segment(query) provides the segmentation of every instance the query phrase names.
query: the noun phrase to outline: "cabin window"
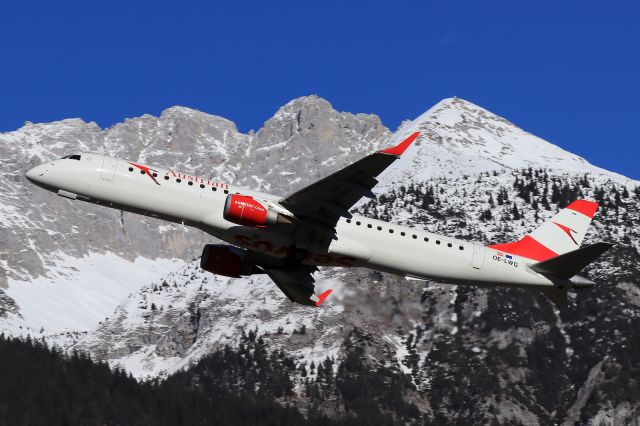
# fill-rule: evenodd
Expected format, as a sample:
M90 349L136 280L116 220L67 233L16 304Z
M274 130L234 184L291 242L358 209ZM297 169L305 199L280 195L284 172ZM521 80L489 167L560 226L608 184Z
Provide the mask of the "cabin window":
M389 229L389 233L394 233L394 230L393 229Z
M351 219L347 219L346 221L347 223L351 223Z
M224 190L224 193L227 194L230 192L228 190Z
M429 241L429 238L428 237L424 237L424 241L427 242Z
M447 245L448 247L452 247L452 243L448 243Z
M133 167L130 167L128 168L129 172L133 172L134 168L133 170Z
M367 224L368 229L369 228L372 228L372 224Z
M464 250L464 247L463 246L459 246L459 250Z
M360 220L359 222L358 220L356 223L357 226L360 226L361 224Z
M407 234L405 232L401 232L401 236L405 236Z
M68 155L61 158L62 159L64 159L79 160L77 161L81 160L81 155L77 155L78 154L74 155Z
M377 230L381 231L383 229L381 228L383 227L379 226L378 225Z
M179 178L177 178L176 181L177 183L181 183L181 179Z
M417 239L417 235L413 234L415 235L412 235L412 237L413 239Z
M152 175L153 177L157 177L157 173L154 172Z
M169 180L169 176L164 176L165 181L166 180Z
M139 172L144 175L146 173L144 172L146 171L142 170Z
M213 191L217 191L217 188L216 187L212 187L212 188Z
M200 184L200 188L203 189L205 188L205 185L204 184Z
M440 244L440 240L436 240L436 244L440 245L438 244Z
M193 181L189 181L188 184L190 186L194 185L193 184Z

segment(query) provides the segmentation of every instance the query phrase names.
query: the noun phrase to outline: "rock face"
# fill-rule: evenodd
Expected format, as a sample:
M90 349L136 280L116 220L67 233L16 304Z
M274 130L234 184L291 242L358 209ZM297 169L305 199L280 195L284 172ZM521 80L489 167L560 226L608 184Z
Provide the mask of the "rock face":
M15 132L0 135L0 152L7 161L2 184L0 259L7 289L0 296L0 321L9 332L42 336L63 347L86 351L141 378L168 375L227 344L235 346L249 329L263 338L269 348L281 349L297 361L291 376L296 385L296 404L335 414L334 401L349 398L340 384L315 375L312 365L332 364L338 379L347 371L385 373L406 403L416 407L420 419L435 422L510 423L632 422L640 416L638 327L640 323L639 253L640 193L638 182L593 166L585 160L521 130L508 121L462 99L446 99L392 135L375 116L337 112L324 100L314 96L297 99L281 108L256 134L242 135L228 120L180 107L168 109L159 117L143 116L105 130L75 119L43 125L28 125ZM412 281L372 271L327 269L318 274L317 287L335 289L323 309L314 310L290 304L264 275L232 280L208 274L198 269L196 255L209 237L196 231L60 199L24 183L23 170L39 161L76 151L101 150L117 156L172 167L280 194L289 193L350 163L369 152L391 144L418 128L425 136L380 180L378 202L364 201L356 208L365 215L482 242L505 242L519 237L577 197L596 199L602 204L585 243L601 240L616 242L615 248L586 271L600 285L571 295L569 306L558 309L538 293L521 290L467 288ZM81 317L82 305L111 294L93 317L66 322L56 319L65 315L48 306L36 290L46 290L52 299L57 294L76 294L56 307ZM395 404L389 410L405 422L410 411ZM129 273L114 276L114 264Z

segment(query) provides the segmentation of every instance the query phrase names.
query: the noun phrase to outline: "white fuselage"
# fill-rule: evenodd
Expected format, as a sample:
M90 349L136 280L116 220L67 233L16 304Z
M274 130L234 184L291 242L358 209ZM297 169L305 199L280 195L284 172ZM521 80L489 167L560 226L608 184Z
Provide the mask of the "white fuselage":
M80 159L59 159L38 166L28 172L27 177L36 184L64 196L196 227L228 243L273 257L285 257L287 249L296 242L296 225L277 225L261 228L240 226L223 219L223 209L227 195L236 193L252 196L256 199L277 202L280 197L233 186L216 180L196 177L175 171L149 168L136 163L92 153L80 154ZM336 237L322 249L310 247L302 263L321 266L361 266L416 279L428 279L454 284L550 287L554 285L548 278L533 271L527 266L535 260L506 254L478 244L355 215L351 219L341 218L336 225Z

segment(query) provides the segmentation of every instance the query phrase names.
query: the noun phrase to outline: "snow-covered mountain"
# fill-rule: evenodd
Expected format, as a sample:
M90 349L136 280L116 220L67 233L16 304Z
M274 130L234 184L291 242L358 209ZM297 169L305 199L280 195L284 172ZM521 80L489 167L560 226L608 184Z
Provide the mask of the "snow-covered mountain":
M408 379L414 389L405 396L432 420L444 412L444 419L464 415L539 423L605 418L632 419L640 413L639 398L626 402L634 394L633 368L623 355L636 349L630 360L640 361L634 330L640 323L639 254L640 192L637 182L591 165L584 159L523 131L508 121L460 98L445 99L392 135L376 116L336 112L327 101L312 95L287 103L258 132L242 135L231 121L182 107L169 108L158 118L146 115L103 130L94 124L73 120L47 124L28 124L15 132L0 134L0 155L5 159L0 184L0 326L9 333L43 336L59 346L87 351L94 357L123 367L140 378L171 374L225 344L237 345L244 331L256 330L271 347L285 349L303 367L329 359L344 360L356 341L365 348L364 364L393 369ZM525 233L573 197L596 198L602 205L588 240L605 239L619 243L612 253L590 271L602 286L573 295L569 308L557 311L543 296L521 290L474 289L411 281L367 270L321 270L316 285L335 289L325 308L313 311L287 302L266 276L232 279L216 277L199 270L196 259L203 244L212 239L201 232L58 198L28 184L22 174L30 165L71 152L91 150L176 168L279 194L289 193L352 162L371 151L392 145L417 129L424 135L381 179L378 203L363 201L357 208L364 214L479 241L504 242ZM626 391L626 396L608 395L609 382ZM297 376L300 393L313 373ZM553 371L553 378L539 376Z
M586 160L519 128L509 121L474 104L459 98L444 99L414 120L405 122L395 134L392 143L398 143L409 134L419 130L422 136L398 162L394 163L384 182L391 184L398 182L418 181L437 176L458 176L503 169L545 168L554 171L584 173L607 176L625 182L625 177L592 165Z

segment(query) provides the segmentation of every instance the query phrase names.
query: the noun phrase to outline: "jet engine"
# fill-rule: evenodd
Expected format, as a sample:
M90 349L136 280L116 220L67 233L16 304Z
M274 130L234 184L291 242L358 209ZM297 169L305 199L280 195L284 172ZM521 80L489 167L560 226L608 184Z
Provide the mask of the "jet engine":
M254 227L264 227L275 224L289 224L293 222L293 218L279 211L265 203L257 200L250 196L246 196L238 194L229 194L226 200L223 212L224 219L240 225Z
M200 266L203 269L214 274L219 275L236 278L250 275L264 272L249 259L247 250L226 245L207 244L203 249Z

